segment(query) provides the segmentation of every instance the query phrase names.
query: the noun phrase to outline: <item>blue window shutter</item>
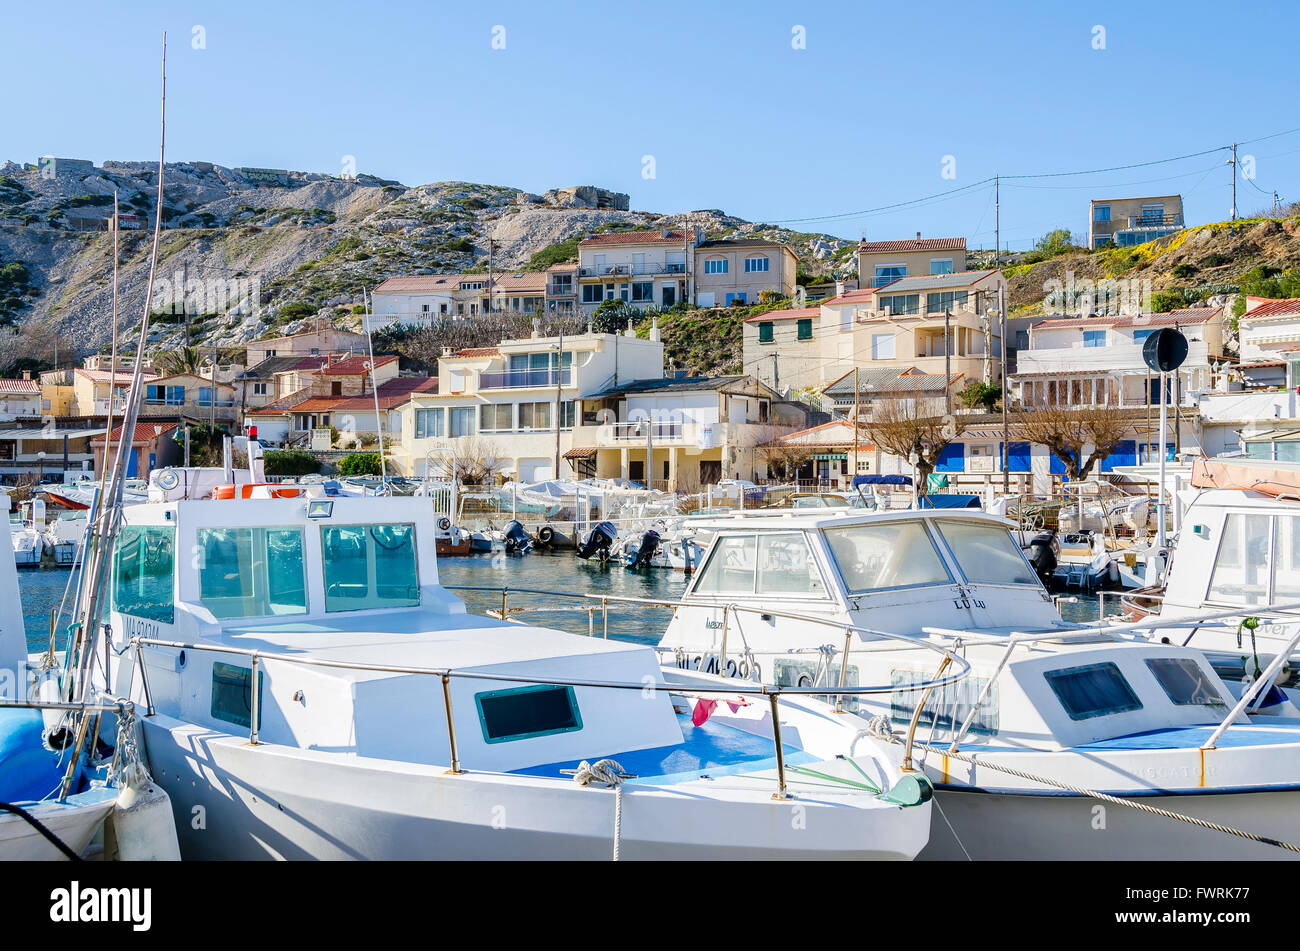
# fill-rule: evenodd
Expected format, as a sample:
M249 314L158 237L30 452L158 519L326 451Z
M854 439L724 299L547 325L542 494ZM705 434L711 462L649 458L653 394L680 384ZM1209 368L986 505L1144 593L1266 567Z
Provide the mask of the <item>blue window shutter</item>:
M935 468L935 472L949 472L956 473L965 471L964 464L964 444L959 442L953 442L944 447Z
M1049 473L1056 475L1064 475L1066 471L1065 463L1054 454L1049 454Z
M1101 472L1112 472L1115 466L1124 466L1136 464L1136 441L1120 441L1111 454L1104 458L1101 463Z
M1029 442L1014 442L1010 443L1008 455L1008 471L1014 473L1031 473L1031 447Z

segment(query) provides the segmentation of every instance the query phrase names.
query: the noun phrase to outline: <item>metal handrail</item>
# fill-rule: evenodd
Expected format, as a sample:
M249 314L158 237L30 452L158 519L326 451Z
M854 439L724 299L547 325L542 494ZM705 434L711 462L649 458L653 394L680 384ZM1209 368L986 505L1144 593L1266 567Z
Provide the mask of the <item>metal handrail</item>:
M515 674L329 660L321 658L274 654L275 661L306 666L369 672L435 676L442 682L447 721L452 775L461 772L449 686L451 678L535 685L548 685L677 693L682 695L709 694L767 696L771 704L774 742L776 746L778 798L786 798L786 782L778 703L781 696L825 696L829 691L824 687L795 687L759 684L744 687L744 681L719 686L697 685L689 686L625 681L546 678L528 677ZM249 657L251 666L250 745L259 745L259 688L260 662L268 657L266 652L252 649L141 637L134 637L129 641L135 648L147 705L147 716L155 716L143 654L144 646L200 651ZM840 686L834 691L843 696L867 695L897 690L928 690L953 683L970 673L970 667L964 658L919 641L915 646L932 649L946 658L939 671L954 661L962 667L957 674L900 688L891 685L858 687ZM729 605L730 609L775 615L780 613ZM508 588L502 588L502 616L508 612ZM583 595L607 600L650 601L603 595ZM784 614L818 623L832 623L818 618ZM884 633L888 637L905 639L903 635ZM565 592L538 592L574 596ZM498 590L479 586L477 590Z

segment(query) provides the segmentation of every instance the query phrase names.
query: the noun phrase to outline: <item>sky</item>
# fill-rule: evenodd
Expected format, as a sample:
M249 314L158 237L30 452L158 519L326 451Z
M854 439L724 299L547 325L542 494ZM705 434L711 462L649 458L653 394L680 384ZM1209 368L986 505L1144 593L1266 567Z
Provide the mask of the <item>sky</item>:
M630 194L632 208L669 214L713 207L752 220L857 239L965 235L971 247L993 247L995 215L991 177L999 174L1002 244L1020 250L1054 227L1086 233L1089 199L1181 193L1189 225L1229 217L1233 176L1227 151L1084 176L1056 174L1145 163L1240 143L1237 208L1240 216L1300 198L1300 77L1281 38L1300 32L1300 3L1278 2L931 2L548 2L190 2L136 0L125 10L90 0L63 0L56 4L10 4L0 28L0 76L7 91L0 160L35 162L40 155L101 160L157 160L160 35L167 31L167 158L339 174L347 168L412 185L456 179L532 190L589 183Z

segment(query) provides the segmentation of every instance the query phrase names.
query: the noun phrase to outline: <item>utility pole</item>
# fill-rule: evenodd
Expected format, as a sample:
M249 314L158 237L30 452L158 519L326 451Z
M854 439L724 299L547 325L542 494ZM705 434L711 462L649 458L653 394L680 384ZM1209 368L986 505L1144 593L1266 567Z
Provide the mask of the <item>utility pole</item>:
M774 351L771 355L773 362L773 389L779 392L778 354Z
M210 351L212 363L211 374L211 380L209 432L210 436L215 433L217 389L217 349L215 344L210 344Z
M490 315L493 310L493 267L494 245L494 239L490 238L489 243L488 271L487 290L487 311Z
M1009 392L1007 377L1007 315L1004 283L999 288L999 309L1001 321L1001 353L1002 425L1003 431L1002 450L1003 492L1009 495L1009 419L1008 414Z
M994 267L997 268L1000 263L1000 179L998 174L995 174L995 254Z
M191 331L189 315L187 287L188 289L188 264L183 262L182 267L181 305L183 310L185 330L185 345L187 349L191 346Z
M854 371L855 376L853 430L853 470L850 476L850 488L858 470L860 394L859 368L855 366Z
M560 480L561 436L563 361L563 330L560 331L557 358L556 381L555 426L556 437L553 479Z
M1235 142L1232 147L1232 156L1231 163L1232 173L1232 196L1231 219L1234 223L1237 216L1236 188L1237 174L1237 145Z
M952 411L950 383L951 379L951 355L950 310L945 308L945 380L944 384L945 398L945 412L950 415Z

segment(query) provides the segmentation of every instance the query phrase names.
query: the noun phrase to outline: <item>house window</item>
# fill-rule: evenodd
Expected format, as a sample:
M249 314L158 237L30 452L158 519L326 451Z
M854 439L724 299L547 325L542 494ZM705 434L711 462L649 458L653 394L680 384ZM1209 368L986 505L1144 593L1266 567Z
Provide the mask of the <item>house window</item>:
M773 323L769 321L759 323L759 343L772 343L774 339Z
M797 340L808 340L812 339L812 322L811 318L798 319L797 336Z
M1090 330L1083 333L1083 343L1084 347L1103 347L1106 343L1106 330Z
M487 404L480 407L480 415L479 428L480 432L510 431L513 427L513 404Z
M893 334L886 334L873 334L872 339L872 360L895 359L895 338Z
M445 412L441 407L433 409L419 409L415 411L416 438L427 438L442 437L444 433Z
M562 429L571 429L575 424L575 420L576 406L575 401L570 400L561 402L560 412L561 424Z
M705 260L704 274L726 274L728 271L728 261L724 257Z
M263 382L264 383L254 383L253 388L253 394L259 396L268 395L268 384Z
M440 306L440 314L445 315L448 313L448 303L442 303L438 306Z
M764 272L769 272L769 259L765 256L756 256L745 258L745 273Z
M949 274L953 273L954 269L953 264L953 259L949 258L942 258L940 259L931 259L930 264L930 271L931 275Z
M1133 338L1135 344L1143 345L1148 337L1155 333L1155 329L1147 329L1134 331Z
M879 299L879 308L883 311L886 307L894 315L905 314L914 315L920 313L920 297L918 293L908 295L900 295L886 296Z
M890 265L876 266L873 287L880 287L893 281L907 276L907 264Z
M1109 205L1098 205L1094 207L1094 222L1109 222L1111 219L1111 210Z
M472 435L474 431L474 407L453 407L450 411L450 434L452 438L463 436Z
M551 424L551 412L552 404L548 402L531 402L518 404L519 430L540 430L549 429Z
M942 292L927 293L926 313L937 313L949 311L956 307L964 307L968 300L968 291L950 291Z
M632 302L641 303L651 303L654 299L654 289L653 282L634 282L632 285Z
M587 284L582 286L582 303L598 303L604 299L604 287L600 284Z
M148 385L146 391L146 402L154 404L173 405L182 405L185 401L185 386Z

